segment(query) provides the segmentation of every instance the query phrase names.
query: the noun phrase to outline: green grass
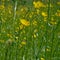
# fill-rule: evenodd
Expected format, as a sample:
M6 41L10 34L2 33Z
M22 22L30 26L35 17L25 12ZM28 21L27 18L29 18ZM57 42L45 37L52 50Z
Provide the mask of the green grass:
M30 2L25 0L21 1L18 0L14 2L12 1L3 1L1 0L0 3L0 60L60 60L60 4L57 4L58 1L52 0L53 1L48 0L50 1L42 1L43 4L47 6L48 7L44 7L36 8L34 7L33 2L32 0ZM29 26L27 25L27 26L20 22L21 19L25 19L27 20L26 23L24 24L27 24L27 21L31 24ZM49 5L52 4L52 7Z

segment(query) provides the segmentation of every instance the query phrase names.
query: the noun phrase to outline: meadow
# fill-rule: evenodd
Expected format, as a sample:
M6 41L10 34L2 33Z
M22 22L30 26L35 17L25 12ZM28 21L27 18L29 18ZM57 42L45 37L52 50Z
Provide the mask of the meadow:
M60 0L0 0L0 60L60 60Z

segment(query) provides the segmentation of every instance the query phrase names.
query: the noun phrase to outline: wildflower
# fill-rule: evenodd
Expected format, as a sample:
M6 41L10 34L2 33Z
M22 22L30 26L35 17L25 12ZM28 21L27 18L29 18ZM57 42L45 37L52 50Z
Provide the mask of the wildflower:
M37 37L35 33L34 36L35 39Z
M34 0L33 4L35 8L38 8L46 6L41 2L39 1L35 2Z
M20 22L25 26L29 26L30 24L30 22L25 19L21 19Z
M41 60L46 60L43 58L41 58Z
M26 41L22 41L21 43L22 45L26 45Z
M18 40L18 39L17 35L15 38Z
M47 48L46 51L50 51L51 50Z
M43 12L41 13L43 17L46 17L47 15L47 13L45 12Z

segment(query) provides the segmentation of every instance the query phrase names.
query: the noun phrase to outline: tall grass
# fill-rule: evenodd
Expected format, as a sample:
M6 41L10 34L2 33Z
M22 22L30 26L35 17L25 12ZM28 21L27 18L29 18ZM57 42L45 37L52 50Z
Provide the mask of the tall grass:
M60 1L51 0L53 1L47 0L49 1L45 0L40 0L42 1L38 0L38 1L33 0L35 1L29 0L31 1L23 0L15 0L17 1L13 0L1 0L0 3L0 60L60 60L60 40L59 42L60 38Z

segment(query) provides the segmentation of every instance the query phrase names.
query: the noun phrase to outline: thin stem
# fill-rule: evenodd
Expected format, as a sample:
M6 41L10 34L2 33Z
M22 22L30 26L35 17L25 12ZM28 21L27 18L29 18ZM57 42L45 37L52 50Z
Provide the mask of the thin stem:
M16 18L16 13L17 5L17 1L15 2L14 11L14 21Z

